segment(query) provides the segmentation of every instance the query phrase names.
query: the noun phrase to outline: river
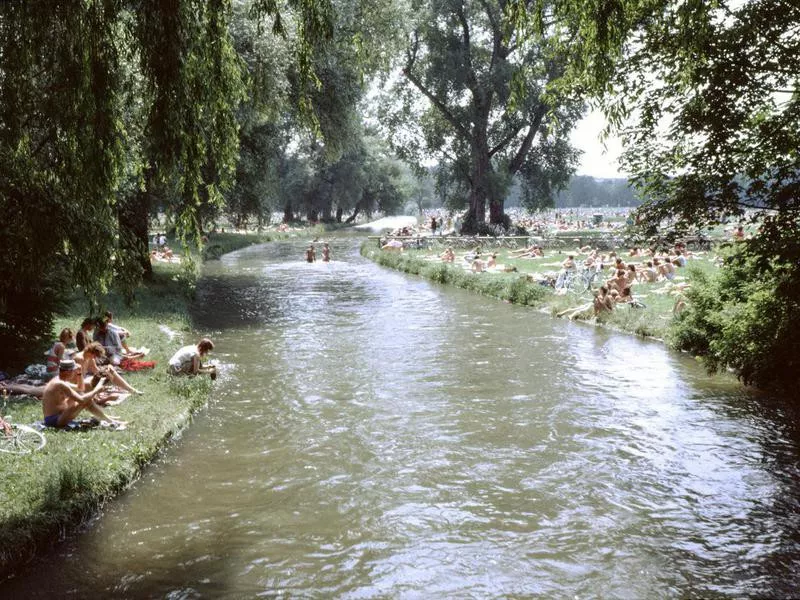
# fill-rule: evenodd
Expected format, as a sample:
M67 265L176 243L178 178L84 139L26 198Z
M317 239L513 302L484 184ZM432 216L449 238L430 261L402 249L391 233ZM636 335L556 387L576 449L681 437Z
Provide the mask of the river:
M473 598L505 597L650 598L788 596L800 591L800 529L797 415L781 400L748 393L729 376L709 377L692 358L668 351L662 344L562 320L378 267L358 255L357 240L343 237L333 241L334 263L303 264L301 242L277 243L240 250L206 266L194 314L196 330L213 338L221 371L212 400L183 435L140 479L82 532L0 589L0 596L32 598L156 597Z

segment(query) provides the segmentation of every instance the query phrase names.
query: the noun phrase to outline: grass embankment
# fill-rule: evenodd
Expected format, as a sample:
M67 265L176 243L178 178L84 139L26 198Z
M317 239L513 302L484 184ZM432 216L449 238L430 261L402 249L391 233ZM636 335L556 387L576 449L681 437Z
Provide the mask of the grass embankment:
M490 272L474 273L464 268L463 252L456 254L456 264L448 265L438 260L438 251L408 250L401 253L380 251L373 243L365 243L360 250L362 255L384 266L423 277L444 284L451 285L512 303L530 306L548 312L554 316L568 309L589 303L592 297L589 291L579 296L573 294L557 295L552 288L534 282L532 275L557 272L561 263L570 252L578 261L580 256L572 252L553 250L545 252L545 258L527 259L509 258L507 249L496 249L498 264L515 266L518 272ZM613 313L602 316L604 326L645 337L664 339L672 321L676 296L664 282L633 284L633 296L645 304L647 308L634 308L622 304ZM698 259L690 261L690 266L677 270L676 283L690 281L693 268L708 272L716 269L709 254ZM609 268L603 277L610 277ZM638 258L628 260L643 261L647 259ZM595 289L601 284L595 281Z
M114 292L104 299L101 308L114 311L114 320L131 331L130 345L151 349L146 359L157 361L155 369L123 375L131 384L145 393L141 396L131 396L121 404L107 409L107 413L129 422L126 430L115 431L99 428L79 432L45 430L46 445L41 451L28 455L0 454L0 576L7 574L81 525L107 501L134 481L144 466L154 458L165 445L189 423L192 413L205 404L213 388L209 378L173 378L166 374L166 363L177 347L197 341L191 330L185 289L180 282L180 265L176 263L155 263L153 279L138 290L135 303L129 307ZM2 409L11 422L29 424L42 418L41 402L35 398L9 397ZM265 236L222 234L213 238L224 252L265 240ZM56 331L70 326L75 332L85 316L85 302L76 301L70 311L56 320Z

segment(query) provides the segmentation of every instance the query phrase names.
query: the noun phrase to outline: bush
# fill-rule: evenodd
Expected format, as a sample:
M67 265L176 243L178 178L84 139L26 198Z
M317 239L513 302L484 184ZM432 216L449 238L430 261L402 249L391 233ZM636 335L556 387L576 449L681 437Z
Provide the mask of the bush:
M517 275L511 282L507 284L506 293L506 299L512 303L533 306L539 304L549 292L547 288L537 283L529 281L524 277Z
M673 347L701 356L710 372L731 367L743 382L765 389L772 388L788 390L800 384L800 276L797 265L768 261L748 254L746 248L734 248L717 275L709 277L699 273L692 273L692 287L687 291L688 307L675 321L668 338Z

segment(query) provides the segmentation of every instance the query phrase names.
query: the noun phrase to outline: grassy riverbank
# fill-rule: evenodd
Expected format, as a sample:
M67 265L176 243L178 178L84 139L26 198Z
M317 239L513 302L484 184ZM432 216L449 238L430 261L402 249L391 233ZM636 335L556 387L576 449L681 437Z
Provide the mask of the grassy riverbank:
M147 359L157 361L155 369L124 375L132 385L145 393L141 396L131 396L121 404L107 409L109 414L129 422L127 429L119 431L96 428L79 432L45 430L47 444L41 451L28 455L0 454L0 576L8 574L79 527L106 502L133 482L147 463L190 422L192 414L207 402L214 385L208 378L171 378L166 373L166 361L179 346L195 341L188 315L189 306L178 263L155 263L153 280L138 288L134 304L126 305L118 294L112 293L103 299L101 308L113 310L116 321L131 331L130 346L151 348ZM16 423L29 424L42 418L41 401L27 397L8 397L2 407L3 413ZM216 235L213 241L221 246L219 254L270 239L265 236L233 234ZM68 312L56 320L56 332L65 326L76 330L85 316L86 302L76 301Z
M497 263L517 267L516 273L494 272L474 273L462 267L463 260L458 256L455 264L446 264L437 259L437 251L407 250L401 253L381 251L375 247L374 241L362 245L360 254L384 266L424 277L436 282L461 288L512 303L530 306L547 312L555 316L562 312L591 302L591 296L588 292L578 296L572 294L558 295L550 288L534 281L534 275L558 270L558 266L568 255L564 252L552 251L546 253L547 258L534 260L509 258L507 250L498 249ZM634 285L634 297L641 300L646 308L633 308L627 305L621 305L612 313L604 316L602 322L604 326L640 336L662 339L667 335L672 319L677 296L664 282L648 284L644 283ZM676 278L677 282L688 282L694 269L709 272L716 269L709 257L693 260L691 267L682 270Z

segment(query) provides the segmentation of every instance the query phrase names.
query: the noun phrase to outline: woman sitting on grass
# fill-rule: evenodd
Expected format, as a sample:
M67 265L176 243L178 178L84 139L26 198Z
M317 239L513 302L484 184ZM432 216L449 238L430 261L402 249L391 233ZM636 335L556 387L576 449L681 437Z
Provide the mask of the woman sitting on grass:
M78 353L74 356L74 360L80 365L81 371L81 377L78 386L78 391L82 393L87 382L92 386L102 377L107 379L110 383L124 391L135 394L142 394L142 392L133 387L125 381L121 375L111 365L99 366L97 360L105 357L105 348L98 342L91 342L83 351ZM103 399L106 403L114 398L110 396Z
M66 358L65 354L68 345L74 341L74 336L71 328L65 328L60 333L59 340L54 343L48 354L46 361L46 371L45 380L49 380L58 375L59 369L59 364L62 359Z

